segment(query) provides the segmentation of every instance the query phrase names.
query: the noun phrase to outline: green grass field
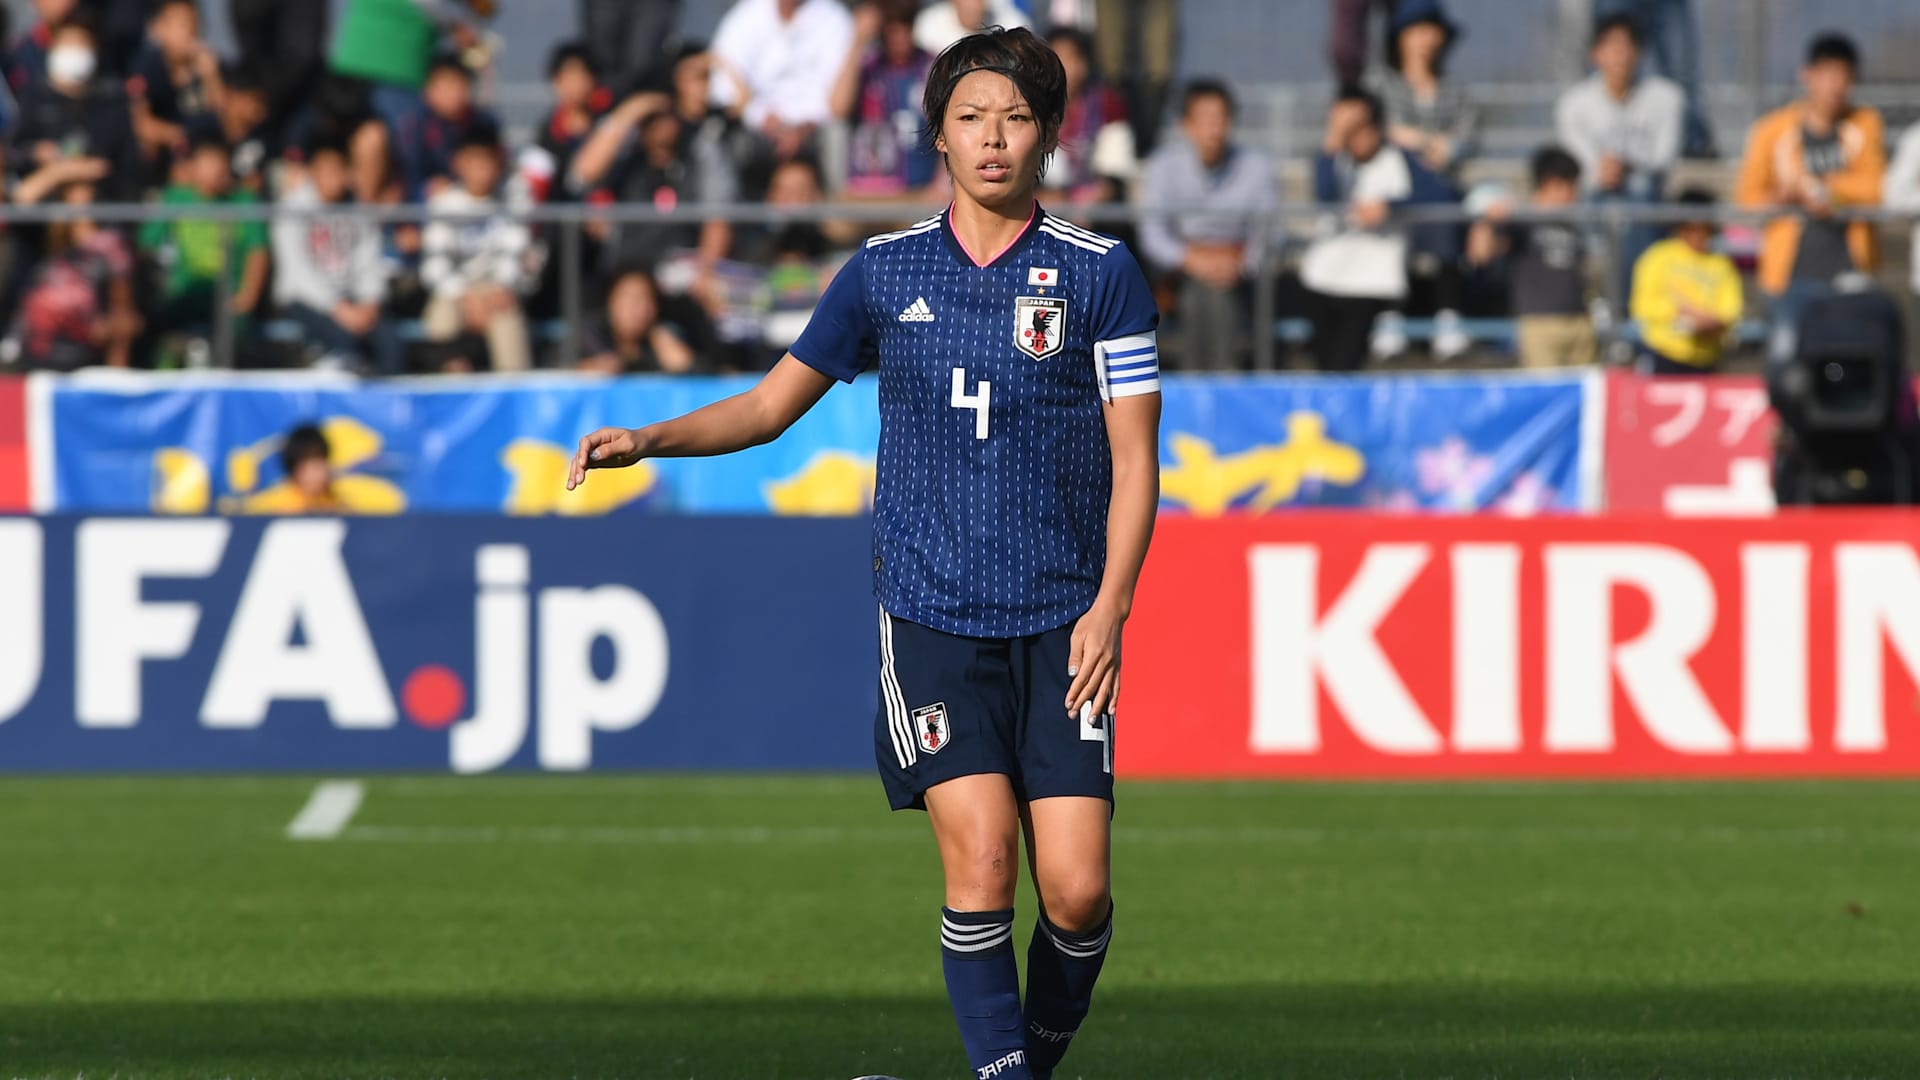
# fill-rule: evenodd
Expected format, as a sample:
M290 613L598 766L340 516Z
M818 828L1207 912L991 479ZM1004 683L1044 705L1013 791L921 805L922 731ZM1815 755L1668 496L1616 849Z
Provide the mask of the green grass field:
M966 1074L940 986L937 948L938 866L921 815L890 815L869 778L371 778L361 810L337 840L289 841L283 832L315 786L312 779L10 779L0 782L0 1077L474 1077L819 1078L878 1072L919 1080ZM1339 786L1123 784L1116 838L1117 935L1092 1016L1063 1077L1909 1077L1920 1075L1920 784Z

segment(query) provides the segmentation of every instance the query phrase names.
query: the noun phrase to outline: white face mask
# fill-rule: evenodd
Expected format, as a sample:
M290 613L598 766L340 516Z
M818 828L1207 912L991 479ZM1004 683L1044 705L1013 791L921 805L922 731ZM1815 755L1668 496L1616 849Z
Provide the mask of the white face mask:
M66 83L84 83L90 80L95 71L96 57L92 50L75 46L61 46L51 49L47 56L47 72L52 81Z

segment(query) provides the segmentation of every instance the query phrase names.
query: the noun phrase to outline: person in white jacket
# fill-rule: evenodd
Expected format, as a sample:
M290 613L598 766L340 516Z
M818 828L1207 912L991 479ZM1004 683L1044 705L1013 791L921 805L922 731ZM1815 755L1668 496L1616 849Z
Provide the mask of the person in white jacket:
M493 371L524 371L530 366L530 342L520 300L532 282L535 256L529 227L506 216L500 194L503 166L498 130L489 124L475 124L455 148L452 164L457 183L429 200L434 219L424 232L422 278L431 295L423 317L428 338L448 342L465 333L484 334Z
M1915 124L1907 129L1898 141L1892 161L1883 181L1882 192L1883 204L1890 209L1912 213L1920 213L1920 124ZM1916 294L1920 294L1920 224L1908 222L1913 239L1912 277L1911 284Z
M280 209L296 212L277 214L271 228L271 244L275 266L274 299L281 316L300 324L309 342L323 348L323 364L360 370L370 365L383 374L402 374L405 364L404 345L394 328L381 315L389 281L378 224L351 215L313 213L321 208L340 206L348 200L350 187L347 147L343 140L320 137L307 146L306 180L281 200Z

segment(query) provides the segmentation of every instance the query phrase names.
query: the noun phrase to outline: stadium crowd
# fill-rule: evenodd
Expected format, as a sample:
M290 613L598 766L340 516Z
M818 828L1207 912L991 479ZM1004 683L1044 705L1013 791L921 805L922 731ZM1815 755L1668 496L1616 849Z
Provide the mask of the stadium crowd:
M379 373L568 367L607 373L764 369L798 334L827 280L873 225L774 216L772 222L588 220L579 239L589 315L572 335L563 333L559 226L530 225L521 210L539 203L638 206L900 204L904 213L944 201L946 179L921 137L919 99L934 53L982 25L1038 24L1067 67L1069 112L1044 182L1056 212L1132 203L1138 214L1100 226L1125 236L1159 286L1172 365L1200 371L1248 367L1256 284L1277 280L1275 310L1310 327L1302 362L1322 370L1352 370L1410 353L1446 363L1478 347L1470 327L1510 319L1512 351L1526 367L1597 363L1608 323L1629 321L1638 365L1655 373L1713 370L1750 312L1784 318L1839 275L1876 268L1875 227L1843 212L1877 205L1920 210L1920 127L1889 148L1879 114L1851 99L1862 55L1847 37L1825 33L1806 45L1801 98L1755 124L1727 191L1672 183L1681 160L1717 154L1701 98L1690 0L1591 0L1590 77L1565 88L1554 108L1555 141L1531 154L1526 191L1467 180L1480 151L1481 115L1448 63L1465 34L1441 0L1331 0L1334 95L1310 172L1310 196L1324 212L1309 230L1277 228L1281 164L1236 138L1236 88L1200 72L1175 87L1176 0L737 0L707 44L677 40L678 0L579 0L580 40L554 48L546 69L551 108L525 139L511 139L485 103L497 41L483 31L493 0L349 0L332 26L326 0L228 0L238 52L222 58L205 41L196 0L39 0L1 58L6 201L66 207L53 221L0 228L0 365L30 369L204 366L224 322L242 366L316 366ZM1580 204L1713 206L1716 199L1775 212L1755 243L1752 298L1710 212L1672 227L1632 226L1615 246L1566 218ZM291 211L263 223L157 219L133 227L92 221L89 204L145 201L182 209L265 203ZM425 221L371 221L353 209L425 206ZM1406 222L1406 208L1463 206L1467 220Z

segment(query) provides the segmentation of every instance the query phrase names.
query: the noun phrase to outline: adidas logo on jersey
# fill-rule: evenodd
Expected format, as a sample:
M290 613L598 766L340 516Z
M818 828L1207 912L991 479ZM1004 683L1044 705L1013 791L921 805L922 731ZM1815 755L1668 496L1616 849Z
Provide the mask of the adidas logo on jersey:
M918 298L897 316L898 321L905 323L924 322L933 322L937 318L923 298Z

